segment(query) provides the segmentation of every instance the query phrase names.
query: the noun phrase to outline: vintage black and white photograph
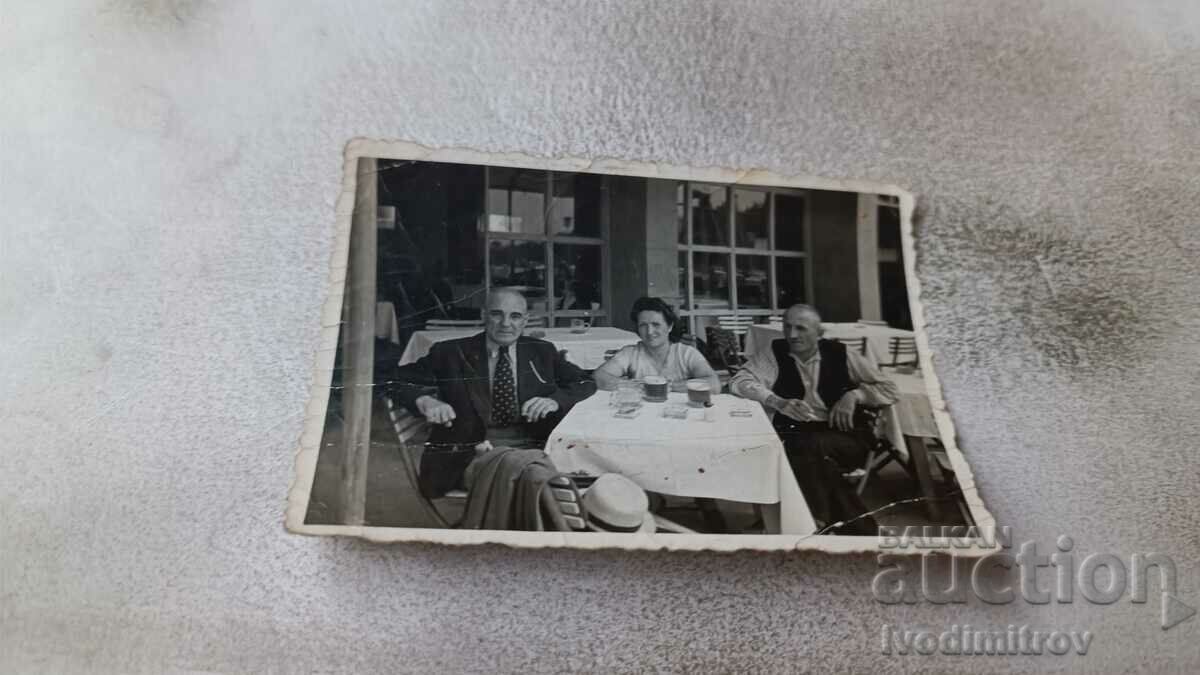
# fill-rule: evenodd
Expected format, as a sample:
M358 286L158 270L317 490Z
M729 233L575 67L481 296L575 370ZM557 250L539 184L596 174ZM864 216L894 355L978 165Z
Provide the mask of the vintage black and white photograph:
M911 196L893 187L623 162L590 163L424 149L402 144L360 143L350 145L325 330L328 338L315 370L310 426L298 459L288 527L302 533L357 534L390 540L686 548L845 548L852 541L875 541L881 526L991 526L954 439L920 329L919 303L912 287Z

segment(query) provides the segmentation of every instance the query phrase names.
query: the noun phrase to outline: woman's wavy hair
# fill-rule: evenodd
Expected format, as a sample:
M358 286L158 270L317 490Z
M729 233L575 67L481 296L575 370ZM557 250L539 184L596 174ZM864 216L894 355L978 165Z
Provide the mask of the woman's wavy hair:
M637 299L633 304L629 317L636 327L638 319L638 314L644 311L652 311L660 313L665 321L670 327L669 338L670 342L678 342L683 332L683 327L676 312L673 307L660 298L644 296Z

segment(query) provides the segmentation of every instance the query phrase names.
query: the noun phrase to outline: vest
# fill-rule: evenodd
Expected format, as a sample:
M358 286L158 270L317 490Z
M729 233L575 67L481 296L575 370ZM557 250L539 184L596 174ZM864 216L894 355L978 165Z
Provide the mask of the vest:
M816 387L818 396L824 403L830 411L845 393L855 388L850 378L847 360L847 348L842 344L834 341L819 339L817 348L821 358L820 370ZM789 350L787 341L782 339L772 340L771 347L778 365L778 376L772 390L775 395L787 399L803 399L807 393L797 365ZM776 413L773 420L776 426L780 424L794 424L794 421L782 414Z

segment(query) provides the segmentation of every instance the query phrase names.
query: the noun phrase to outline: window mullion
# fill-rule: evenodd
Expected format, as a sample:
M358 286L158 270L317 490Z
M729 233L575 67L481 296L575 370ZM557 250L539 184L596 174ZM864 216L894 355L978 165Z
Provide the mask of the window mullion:
M546 306L547 327L554 326L555 295L554 290L555 272L553 252L554 244L554 229L551 222L551 213L553 209L554 199L553 171L546 171L546 206L543 216L543 225L546 236L543 253L543 258L546 269L546 280L545 284Z
M728 275L730 303L734 317L738 315L737 273L736 248L735 216L736 206L734 202L734 190L727 185L726 190L726 202L728 206L727 239L729 246L727 253L727 258L730 271Z
M686 271L685 307L689 310L689 331L692 335L696 335L695 317L691 313L696 307L694 292L694 258L692 248L694 242L692 196L692 187L690 182L684 182L684 202L687 234L685 267Z
M775 232L776 228L775 217L775 192L767 192L768 204L768 239L770 252L769 265L769 292L770 296L768 306L773 310L778 311L778 282L776 268L776 241Z

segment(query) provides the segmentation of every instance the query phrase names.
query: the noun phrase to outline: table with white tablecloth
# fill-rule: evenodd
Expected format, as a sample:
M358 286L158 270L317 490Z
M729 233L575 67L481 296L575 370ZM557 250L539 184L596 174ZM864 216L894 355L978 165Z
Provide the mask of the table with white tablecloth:
M592 370L603 364L606 359L604 353L638 342L638 335L632 332L612 327L592 327L582 334L566 327L560 328L527 329L524 334L550 341L560 350L566 350L568 361L583 369ZM427 354L434 343L454 339L472 336L483 332L483 327L474 328L433 331L426 330L414 332L399 361L402 366L416 361Z
M842 339L849 340L867 337L867 356L876 364L890 362L890 341L893 337L914 338L913 331L872 324L852 323L822 323L823 335L826 339ZM745 337L744 355L748 358L761 351L769 351L772 340L783 338L782 328L780 324L755 324L750 326Z
M764 505L763 516L769 532L788 534L809 534L815 531L815 523L791 469L783 445L761 406L730 395L714 396L713 421L704 421L704 409L689 408L687 420L663 417L664 403L644 403L637 417L628 419L614 417L615 409L609 406L610 392L601 392L575 405L550 435L545 450L559 470L596 476L608 472L623 474L648 491L675 496L719 499ZM686 395L671 393L670 402L686 401ZM730 415L735 409L749 412L745 418Z
M884 412L885 431L892 444L911 465L916 474L920 493L926 499L925 506L931 518L940 520L940 512L932 479L929 456L923 438L940 439L925 381L919 372L905 373L883 368L883 375L897 385L899 396L897 402Z

